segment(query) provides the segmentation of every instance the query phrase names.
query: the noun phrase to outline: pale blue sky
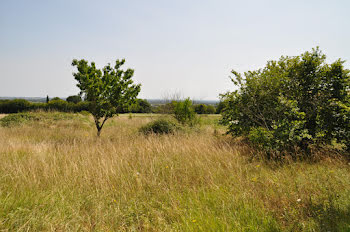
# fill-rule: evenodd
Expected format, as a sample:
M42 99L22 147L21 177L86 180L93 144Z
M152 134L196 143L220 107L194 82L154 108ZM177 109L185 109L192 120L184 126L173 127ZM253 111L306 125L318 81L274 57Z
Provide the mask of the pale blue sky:
M46 95L64 97L78 93L72 73L75 69L70 65L73 58L83 58L97 63L100 67L119 58L126 58L126 67L135 68L135 81L142 84L141 98L161 98L170 93L179 92L184 96L202 100L217 99L219 94L234 88L228 77L231 69L245 71L265 66L267 60L277 59L282 55L297 55L318 45L327 54L329 63L338 58L350 60L350 1L344 0L323 1L319 0L277 0L273 1L253 0L240 1L232 0L129 0L122 1L43 0L0 0L0 96L10 96L45 97ZM346 67L350 67L347 61Z

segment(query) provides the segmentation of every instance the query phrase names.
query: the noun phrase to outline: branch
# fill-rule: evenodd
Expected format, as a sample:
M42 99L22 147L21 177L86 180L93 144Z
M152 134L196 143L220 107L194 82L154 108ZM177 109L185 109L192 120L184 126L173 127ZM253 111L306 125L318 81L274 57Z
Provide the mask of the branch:
M101 128L102 128L104 124L109 117L107 116L106 115L100 127Z

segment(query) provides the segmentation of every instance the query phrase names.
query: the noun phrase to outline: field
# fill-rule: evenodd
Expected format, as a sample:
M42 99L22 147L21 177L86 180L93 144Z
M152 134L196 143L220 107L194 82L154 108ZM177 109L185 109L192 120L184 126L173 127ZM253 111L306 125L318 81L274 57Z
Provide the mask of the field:
M197 128L184 130L172 135L144 135L137 132L141 126L161 116L157 115L121 115L108 121L102 132L101 138L97 138L92 118L84 114L36 113L40 119L29 121L7 127L0 127L0 231L350 231L350 162L339 158L323 157L313 161L270 161L258 157L253 149L224 135L224 128L216 124L220 116L202 116L201 125Z

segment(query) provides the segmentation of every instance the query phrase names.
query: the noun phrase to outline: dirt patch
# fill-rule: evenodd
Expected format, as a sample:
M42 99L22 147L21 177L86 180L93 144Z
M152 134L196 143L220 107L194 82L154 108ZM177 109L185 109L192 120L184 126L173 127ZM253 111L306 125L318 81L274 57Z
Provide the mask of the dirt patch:
M0 119L6 116L6 114L0 114Z

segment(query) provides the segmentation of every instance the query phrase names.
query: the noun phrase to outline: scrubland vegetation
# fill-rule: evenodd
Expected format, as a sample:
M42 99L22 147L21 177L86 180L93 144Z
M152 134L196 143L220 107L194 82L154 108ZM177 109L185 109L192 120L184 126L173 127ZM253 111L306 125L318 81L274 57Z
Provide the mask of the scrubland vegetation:
M72 65L78 69L73 75L81 92L79 96L70 96L67 100L53 99L39 105L21 100L0 101L0 113L16 113L0 117L0 230L9 231L350 231L350 71L344 68L344 61L338 60L330 64L325 63L326 56L317 48L298 56L292 57L281 57L279 61L269 61L265 68L240 74L234 71L232 81L239 89L221 95L221 101L216 108L204 105L194 105L190 98L168 102L154 110L148 102L137 98L142 85L133 83L133 69L121 69L126 60L116 60L114 67L109 64L102 69L97 69L94 62L89 63L85 60L73 60ZM163 114L126 114L116 117L120 112L153 112ZM215 112L223 115L207 115Z
M350 163L344 157L333 154L324 154L301 160L293 160L286 156L280 161L269 160L259 155L259 151L251 148L241 140L222 135L227 130L218 124L219 116L200 116L200 123L195 127L186 127L173 133L160 135L152 134L145 135L139 132L140 127L165 116L159 115L122 115L111 119L106 123L104 131L100 138L96 137L96 130L92 117L85 114L38 112L40 113L27 113L26 120L20 120L23 116L2 117L1 122L8 122L0 127L0 230L7 231L350 231Z

